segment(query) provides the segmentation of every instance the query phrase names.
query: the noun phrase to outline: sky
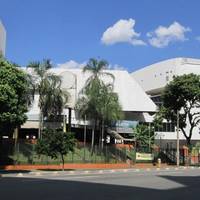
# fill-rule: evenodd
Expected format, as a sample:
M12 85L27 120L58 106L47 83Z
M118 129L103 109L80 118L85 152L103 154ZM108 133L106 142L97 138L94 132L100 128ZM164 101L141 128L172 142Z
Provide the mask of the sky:
M131 72L151 64L167 59L178 57L185 57L200 58L200 25L199 21L200 17L200 0L95 0L0 0L0 19L4 25L7 33L6 58L22 66L26 66L31 61L39 61L45 58L50 58L55 65L64 63L69 67L78 67L82 66L91 58L104 59L108 61L113 69L125 69Z

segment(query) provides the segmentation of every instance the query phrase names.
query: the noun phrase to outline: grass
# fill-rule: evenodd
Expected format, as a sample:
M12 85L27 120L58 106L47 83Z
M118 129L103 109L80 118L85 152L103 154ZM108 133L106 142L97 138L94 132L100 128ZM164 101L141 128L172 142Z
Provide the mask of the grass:
M73 153L71 152L67 154L64 158L66 163L114 163L119 162L115 156L109 152L108 151L106 157L104 154L97 151L97 148L94 149L94 153L91 155L89 148L80 148L76 147L74 152ZM44 155L38 156L34 150L34 146L30 144L24 144L20 146L19 146L17 152L16 150L14 154L9 155L9 158L13 160L15 165L16 164L31 164L35 165L40 164L58 164L62 163L60 158L56 159L53 159L47 156Z

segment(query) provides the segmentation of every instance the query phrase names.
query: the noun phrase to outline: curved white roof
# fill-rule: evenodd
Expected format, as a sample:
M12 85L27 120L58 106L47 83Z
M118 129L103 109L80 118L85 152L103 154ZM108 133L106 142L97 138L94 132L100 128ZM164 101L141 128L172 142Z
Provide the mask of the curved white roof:
M133 79L127 71L115 70L107 70L105 71L113 74L115 78L114 85L114 92L118 93L120 103L122 107L123 111L144 112L155 112L156 110L156 106L153 102L134 79ZM77 98L79 93L84 86L87 79L88 79L90 75L88 72L83 74L82 69L72 69L58 68L54 68L50 70L50 71L56 74L61 75L63 82L62 88L67 89L70 94L71 94L71 98L69 103L71 107L74 107ZM39 110L37 106L37 102L35 102L32 107L28 114L30 115L34 114L39 113ZM104 76L103 79L105 82L109 81L109 77Z
M145 93L139 85L130 75L127 71L117 70L106 70L106 72L113 74L115 78L114 85L114 92L118 93L120 103L121 103L123 111L151 112L155 112L156 111L156 107L154 103L152 101ZM75 99L77 94L78 98L78 94L84 86L87 79L88 79L90 75L88 72L83 74L82 69L69 69L55 68L54 67L53 72L62 76L63 78L63 82L68 84L68 88L72 88L69 90L75 90L70 92ZM110 81L108 76L104 76L103 79L106 83ZM74 84L70 83L69 79L74 81ZM75 82L77 82L77 87L76 89L76 84ZM72 103L73 105L74 103L74 99ZM77 93L75 96L75 92L77 92ZM74 80L73 80L73 76L74 76ZM65 87L65 85L62 86Z
M131 75L140 85L144 90L144 91L149 93L154 92L159 92L164 88L167 83L173 79L173 76L175 76L192 73L199 74L200 74L200 59L186 58L175 58L171 59L160 62L147 66L132 73Z

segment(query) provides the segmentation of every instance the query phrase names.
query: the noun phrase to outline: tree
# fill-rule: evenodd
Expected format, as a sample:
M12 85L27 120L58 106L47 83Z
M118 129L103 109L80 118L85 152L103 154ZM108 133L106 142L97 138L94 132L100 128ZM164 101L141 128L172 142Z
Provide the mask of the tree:
M34 91L39 94L40 121L39 136L41 131L43 127L43 121L44 119L51 120L56 120L61 114L65 105L68 100L69 95L67 91L63 91L61 88L61 77L52 73L49 70L54 67L49 59L45 60L42 61L44 62L34 62L30 63L27 67L33 69L32 75L32 79L34 84Z
M51 120L56 120L61 114L66 103L67 103L69 95L68 92L61 89L61 81L60 77L53 75L52 75L50 80L49 81L44 87L42 85L40 92L42 95L41 99L40 104L39 104L43 114L43 117L46 117L46 119Z
M86 84L85 88L93 87L91 86L96 83L103 81L100 79L103 78L105 76L107 76L111 78L112 80L112 86L114 82L114 78L113 74L103 71L106 69L108 69L108 62L104 60L99 60L92 58L91 58L87 64L83 69L83 72L89 72L91 75L86 82Z
M199 111L200 103L200 76L198 75L192 74L188 74L186 75L185 75L174 77L173 81L170 82L166 87L162 96L163 100L163 107L161 111L163 118L170 120L175 123L177 119L177 112L179 112L179 126L181 130L187 141L187 144L190 145L191 143L191 139L194 128L200 123L200 109ZM186 132L186 125L188 129L189 127L189 132Z
M113 86L111 85L105 85L103 84L100 89L99 100L99 104L97 104L97 111L99 114L99 120L101 123L101 138L100 136L102 143L101 141L101 145L102 149L103 147L104 141L103 143L104 137L104 129L105 125L109 126L115 122L121 119L122 119L122 109L120 104L119 103L119 99L117 94L113 92Z
M0 140L2 140L2 136L4 133L8 134L12 134L15 128L16 129L17 128L25 122L27 118L25 113L28 111L28 107L31 102L31 98L28 78L27 74L18 68L17 69L16 65L9 62L2 58L0 58Z
M93 149L94 141L94 137L95 127L101 124L102 130L102 139L103 139L105 122L108 122L116 120L120 118L121 106L119 105L118 98L117 94L113 92L114 76L110 73L103 70L107 68L108 64L106 61L102 60L90 59L87 65L83 68L83 72L87 72L91 73L91 75L86 82L85 86L83 89L81 97L78 100L76 107L81 117L84 118L86 114L88 119L92 121L92 151ZM105 84L102 78L106 76L110 78L110 82ZM102 144L103 147L103 140Z
M68 154L71 150L73 153L76 142L73 133L66 133L60 130L50 129L45 129L42 134L42 138L38 140L36 147L36 150L39 155L43 154L44 155L49 156L53 159L57 159L60 155L62 162L62 168L64 171L64 165L65 161L64 160L64 156Z
M136 144L140 147L149 147L149 150L154 143L155 134L154 133L154 127L142 124L138 124L134 129L133 127L133 137L135 138L136 142Z

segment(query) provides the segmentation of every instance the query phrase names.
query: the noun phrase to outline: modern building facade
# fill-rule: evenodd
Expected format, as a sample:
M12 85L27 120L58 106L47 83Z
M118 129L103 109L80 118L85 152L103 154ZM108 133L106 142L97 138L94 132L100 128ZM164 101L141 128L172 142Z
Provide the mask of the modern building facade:
M173 76L177 76L192 73L196 74L200 74L200 59L184 58L174 58L160 62L147 66L132 73L131 76L136 80L146 93L154 102L158 107L162 104L161 98L161 94L166 84L173 80ZM158 130L156 137L157 143L164 146L169 145L175 147L176 143L176 134L175 130L174 125L166 122L160 130ZM200 126L194 129L192 138L192 142L200 141ZM185 139L184 135L180 132L180 136L181 144L185 144ZM189 124L186 128L186 132L189 128ZM147 119L150 121L151 123L151 119Z
M6 56L5 55L6 41L6 31L0 19L0 55Z
M122 121L122 125L129 126L130 124L135 125L140 121L144 121L144 115L149 115L149 113L156 113L156 106L153 102L134 79L131 76L127 71L117 70L107 70L106 72L112 73L115 78L114 83L114 90L118 95L120 104L121 104L124 116L124 120ZM87 80L91 74L89 73L83 73L81 69L66 69L64 65L58 68L51 69L51 72L61 76L62 78L62 89L67 90L70 94L70 98L67 106L72 109L71 117L71 121L72 127L77 128L85 126L85 122L78 117L77 113L74 108L76 103ZM39 126L39 110L38 103L39 95L35 95L35 100L32 106L27 114L28 120L21 128L22 134L37 133ZM133 131L132 129L128 129L128 127L116 127L115 131L120 135L123 136L123 134L129 133ZM109 76L105 76L101 79L106 83L113 81ZM63 112L68 118L68 108ZM90 123L89 121L86 122L89 128ZM135 92L129 92L133 90ZM117 134L114 135L117 136Z

